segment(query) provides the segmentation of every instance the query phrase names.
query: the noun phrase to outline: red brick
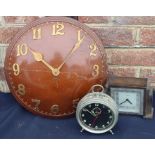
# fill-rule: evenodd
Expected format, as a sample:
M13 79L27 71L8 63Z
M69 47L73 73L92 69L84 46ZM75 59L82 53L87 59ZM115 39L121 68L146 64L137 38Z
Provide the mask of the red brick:
M111 17L107 16L79 16L78 19L80 22L85 23L109 23L107 22L111 21Z
M145 29L141 29L140 34L140 44L144 46L155 46L155 28L143 28Z
M115 67L110 66L108 67L109 75L109 76L113 76L128 77L135 77L136 75L136 71L138 71L134 68L126 67Z
M114 23L112 24L121 25L155 25L155 16L79 16L79 21L85 23L107 23L111 21Z
M108 61L108 64L113 65L122 65L139 66L155 66L155 49L106 49Z
M140 71L140 77L145 78L155 78L155 69L149 68L141 68Z
M96 33L101 39L103 43L104 46L133 46L134 44L134 32L133 34L134 29L128 28L114 28L111 27L107 28L93 28L93 29Z
M117 17L113 17L113 22L114 24L123 25L155 25L155 16L115 16Z
M4 16L5 22L8 24L25 24L23 23L27 24L39 18L38 16Z
M12 39L15 35L20 29L21 28L10 27L8 28L0 28L0 43L9 44L10 43Z
M155 86L155 68L141 68L140 71L140 77L143 78L148 78L148 86L153 88L154 90Z

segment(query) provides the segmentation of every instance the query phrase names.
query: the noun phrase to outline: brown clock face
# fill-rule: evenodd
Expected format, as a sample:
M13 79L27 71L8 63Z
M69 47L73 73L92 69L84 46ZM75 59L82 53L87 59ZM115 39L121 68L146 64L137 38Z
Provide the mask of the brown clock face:
M105 52L100 41L96 35L89 29L87 27L72 19L61 17L45 17L28 25L17 34L10 45L8 49L5 61L5 72L10 89L12 93L20 104L33 113L49 117L60 117L67 116L74 114L78 100L85 95L94 84L105 84L107 76L107 73Z

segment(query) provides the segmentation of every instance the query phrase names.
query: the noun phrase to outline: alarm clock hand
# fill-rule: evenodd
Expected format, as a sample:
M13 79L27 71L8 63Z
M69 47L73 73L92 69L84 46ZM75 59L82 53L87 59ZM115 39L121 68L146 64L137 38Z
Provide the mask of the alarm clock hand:
M41 62L51 70L53 75L56 76L58 76L60 73L58 69L54 68L46 62L43 58L42 54L38 52L35 52L31 50L31 51L33 55L35 60L39 62Z
M93 109L92 111L93 111L95 116L94 117L96 118L93 119L92 126L94 126L97 120L102 112L102 111L95 113ZM95 108L94 107L94 109L95 109Z
M80 46L84 39L84 37L80 38L78 36L78 41L77 42L73 47L69 53L67 55L62 63L57 69L60 71L60 70L68 59L72 56L72 55Z
M98 114L93 120L91 127L92 125L92 128L95 124L97 119L98 119Z
M90 112L88 109L84 108L83 111L87 111L89 113L93 116L95 117L96 116L94 112L94 111L91 110Z

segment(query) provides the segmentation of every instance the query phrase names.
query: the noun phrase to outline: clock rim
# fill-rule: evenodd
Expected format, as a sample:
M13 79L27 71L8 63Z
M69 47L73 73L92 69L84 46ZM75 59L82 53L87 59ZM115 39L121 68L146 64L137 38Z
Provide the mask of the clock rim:
M4 63L4 71L6 79L7 82L9 87L10 91L12 94L22 107L23 107L34 114L48 118L60 118L73 117L71 116L75 115L76 109L71 113L64 115L61 114L57 115L51 115L51 116L40 113L30 108L28 108L25 104L24 105L22 100L17 97L10 83L9 77L6 66L7 66L7 61L15 45L20 39L23 35L25 33L32 28L38 25L50 22L65 22L80 28L81 29L85 32L94 40L97 45L98 49L99 48L101 59L102 57L102 64L104 67L106 72L105 77L105 81L102 79L101 83L103 84L103 82L106 83L108 76L108 66L106 62L106 55L105 50L102 44L102 42L96 34L95 32L85 25L74 19L67 17L49 16L51 17L43 17L36 20L28 24L18 31L16 35L12 38L12 40L9 45L6 51L6 55ZM104 54L103 52L104 50Z

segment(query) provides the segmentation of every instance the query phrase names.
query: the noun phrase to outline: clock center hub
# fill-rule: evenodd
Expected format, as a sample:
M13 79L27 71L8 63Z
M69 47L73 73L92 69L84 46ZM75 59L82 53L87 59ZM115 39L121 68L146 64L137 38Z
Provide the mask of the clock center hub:
M52 73L53 73L54 76L58 76L60 73L59 69L55 68L54 68Z
M92 110L95 115L96 116L100 115L102 112L100 108L96 107Z

